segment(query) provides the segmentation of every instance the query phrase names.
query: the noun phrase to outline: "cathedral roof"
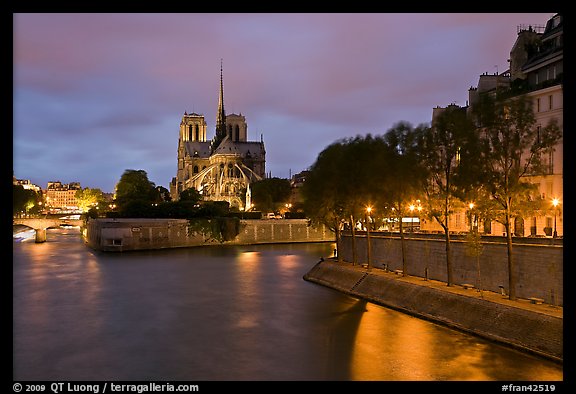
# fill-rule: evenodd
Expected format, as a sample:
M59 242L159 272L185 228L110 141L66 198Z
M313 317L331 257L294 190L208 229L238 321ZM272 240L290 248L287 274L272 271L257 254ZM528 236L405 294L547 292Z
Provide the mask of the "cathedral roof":
M196 156L202 158L210 158L210 142L190 141L185 141L184 144L187 153L191 156Z
M244 157L249 156L256 158L263 156L264 152L264 146L263 142L237 142L231 141L227 135L224 139L211 155L210 148L210 142L188 141L184 142L185 149L188 154L193 157L195 156L199 158L208 158L213 155L222 154L239 154Z
M232 141L226 136L225 138L215 150L213 154L240 154L245 157L248 153L253 157L259 157L263 153L264 147L262 142L236 142Z

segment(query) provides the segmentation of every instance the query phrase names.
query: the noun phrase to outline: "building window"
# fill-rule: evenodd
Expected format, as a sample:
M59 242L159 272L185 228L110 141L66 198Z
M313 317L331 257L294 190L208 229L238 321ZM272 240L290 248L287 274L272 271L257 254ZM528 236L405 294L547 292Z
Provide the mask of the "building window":
M240 126L236 125L235 130L235 141L239 141L240 137L240 136L239 132L240 133L239 127Z
M195 165L193 168L193 173L196 174L199 172L199 167Z
M553 196L553 183L551 182L547 182L547 189L546 187L548 195L549 196Z
M549 98L549 110L552 110L553 108L553 95L549 95L548 100Z
M197 124L195 127L195 131L196 135L195 136L195 140L198 141L200 140L200 136L199 127Z
M232 140L232 125L229 125L228 128L228 135L230 140Z
M537 112L540 112L540 98L537 98L536 100Z
M192 140L192 130L193 126L191 125L189 125L188 128L188 133L187 140Z
M552 149L548 154L548 172L549 174L553 174L554 172L554 166L553 168L554 162L553 157L554 157Z

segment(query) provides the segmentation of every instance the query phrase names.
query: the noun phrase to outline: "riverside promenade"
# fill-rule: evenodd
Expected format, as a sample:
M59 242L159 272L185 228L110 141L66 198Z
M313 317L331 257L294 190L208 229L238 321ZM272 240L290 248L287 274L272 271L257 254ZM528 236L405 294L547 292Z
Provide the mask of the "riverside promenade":
M348 262L339 262L333 257L319 262L304 276L305 280L325 286L365 300L479 336L563 363L563 307L543 303L539 300L522 299L510 300L507 295L460 285L449 286L444 282L413 276L403 276L400 271L389 271L364 265L354 265Z

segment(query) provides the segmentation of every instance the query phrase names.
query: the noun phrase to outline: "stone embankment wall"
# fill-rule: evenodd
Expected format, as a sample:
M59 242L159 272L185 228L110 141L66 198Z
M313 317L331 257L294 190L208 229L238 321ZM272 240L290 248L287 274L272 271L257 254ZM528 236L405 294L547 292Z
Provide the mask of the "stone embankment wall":
M513 256L517 281L516 288L516 295L521 298L539 297L549 304L563 306L563 245L532 244L524 243L519 239L513 245ZM478 258L470 249L471 244L463 239L452 239L451 244L452 268L454 284L471 284L479 289L500 292L502 288L508 295L508 262L507 247L502 237L490 237L480 243L480 248ZM447 283L446 254L446 243L442 237L428 237L421 235L414 237L407 235L405 240L406 260L406 273L411 276L426 277ZM385 264L388 270L402 270L401 239L397 236L378 236L370 235L372 266L382 268ZM367 240L365 235L356 235L356 251L358 263L367 263ZM353 261L351 236L344 236L339 253L345 261ZM551 240L540 240L544 242Z
M563 361L563 318L546 314L437 289L408 282L399 278L391 278L328 261L317 263L304 277L305 280L329 287L359 298L455 328L501 343L559 361Z
M238 245L280 243L315 242L323 242L334 241L334 234L324 226L318 227L308 226L308 221L304 219L258 220L240 220L238 234L232 239L226 240L218 239L212 235L210 231L205 231L199 226L189 226L188 220L182 219L93 219L88 222L83 232L83 236L87 245L95 250L108 251L121 251L170 248L212 245Z

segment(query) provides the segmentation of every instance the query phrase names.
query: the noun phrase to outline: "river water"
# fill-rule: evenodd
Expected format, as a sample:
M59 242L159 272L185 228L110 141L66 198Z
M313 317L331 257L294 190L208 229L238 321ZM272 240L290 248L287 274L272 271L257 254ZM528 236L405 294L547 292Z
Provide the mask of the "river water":
M409 381L556 381L563 378L562 365L342 294L338 292L303 280L302 276L322 257L332 255L333 245L324 243L247 246L216 246L110 254L95 252L84 245L77 229L48 230L48 242L40 244L29 241L13 242L13 380L66 380L206 381L345 380Z

